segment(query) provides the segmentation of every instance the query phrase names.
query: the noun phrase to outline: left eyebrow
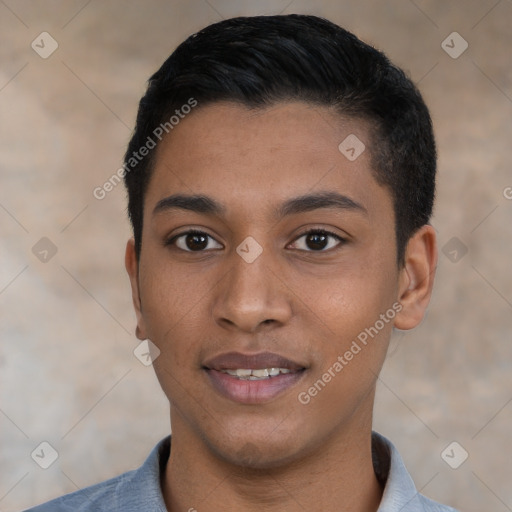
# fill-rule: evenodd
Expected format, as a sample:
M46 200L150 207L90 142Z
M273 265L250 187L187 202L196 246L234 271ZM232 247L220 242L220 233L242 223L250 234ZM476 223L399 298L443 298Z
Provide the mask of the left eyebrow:
M344 210L356 210L368 215L368 211L364 206L347 196L331 191L327 191L314 194L305 195L290 199L283 203L275 212L275 217L282 218L289 215L302 213L324 208L330 208Z
M347 196L331 191L326 191L313 194L308 194L289 199L277 207L273 213L276 218L283 218L283 217L325 208L358 211L368 216L368 210L361 204ZM203 195L195 195L175 194L159 200L153 211L153 215L174 209L182 209L213 216L225 216L226 211L226 207L211 197Z

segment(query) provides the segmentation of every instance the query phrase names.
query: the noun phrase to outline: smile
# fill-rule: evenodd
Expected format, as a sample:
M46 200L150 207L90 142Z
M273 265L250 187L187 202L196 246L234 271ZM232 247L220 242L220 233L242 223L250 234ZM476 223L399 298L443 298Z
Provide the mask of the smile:
M307 365L303 363L294 361L282 355L269 352L252 353L226 352L205 361L202 367L206 373L209 382L217 393L231 401L243 404L261 404L269 402L295 387L303 378L307 370Z

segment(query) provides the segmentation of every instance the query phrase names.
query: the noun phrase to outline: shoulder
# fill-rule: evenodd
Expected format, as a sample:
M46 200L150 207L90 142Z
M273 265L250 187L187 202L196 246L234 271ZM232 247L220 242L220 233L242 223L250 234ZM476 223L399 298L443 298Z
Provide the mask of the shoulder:
M161 512L166 510L160 485L160 478L162 470L165 466L170 452L170 435L159 442L153 449L142 466L137 469L129 471L106 481L90 486L29 509L24 512L114 512L119 511L128 512L142 510Z
M123 486L132 479L135 472L141 470L133 470L106 481L76 491L27 510L26 512L69 512L73 511L78 512L82 512L94 510L102 511L111 510L117 510L115 503L119 488Z

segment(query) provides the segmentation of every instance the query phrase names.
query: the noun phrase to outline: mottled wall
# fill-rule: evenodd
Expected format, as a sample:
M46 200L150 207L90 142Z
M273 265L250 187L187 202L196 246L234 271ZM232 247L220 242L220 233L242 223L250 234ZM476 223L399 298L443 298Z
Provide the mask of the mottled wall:
M400 450L419 488L428 496L470 512L511 510L512 382L511 308L512 154L512 2L491 0L292 1L156 0L146 1L4 1L0 2L0 340L0 511L14 511L121 473L140 464L154 444L169 432L168 406L151 368L140 363L132 353L137 344L128 280L123 267L124 245L130 233L125 213L124 189L119 185L101 201L92 192L119 168L146 79L187 35L212 22L236 15L283 13L314 13L330 18L386 52L418 82L432 113L439 147L438 198L433 223L439 234L440 255L435 292L426 320L415 331L396 334L378 386L374 428L391 438ZM59 458L45 471L35 463L30 454L44 440L58 450ZM459 443L449 461L456 466L465 449L470 457L455 470L440 455L453 440Z

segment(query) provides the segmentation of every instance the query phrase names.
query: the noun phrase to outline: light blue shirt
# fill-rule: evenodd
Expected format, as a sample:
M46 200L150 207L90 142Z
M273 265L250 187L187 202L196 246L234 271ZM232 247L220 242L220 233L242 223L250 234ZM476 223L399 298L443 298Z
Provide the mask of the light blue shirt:
M79 490L25 511L31 512L167 512L160 485L160 478L168 459L170 451L170 435L155 446L142 466L101 483ZM372 432L373 461L376 475L380 481L384 483L384 493L377 512L457 512L455 509L435 502L419 494L397 450L392 443L380 434Z

